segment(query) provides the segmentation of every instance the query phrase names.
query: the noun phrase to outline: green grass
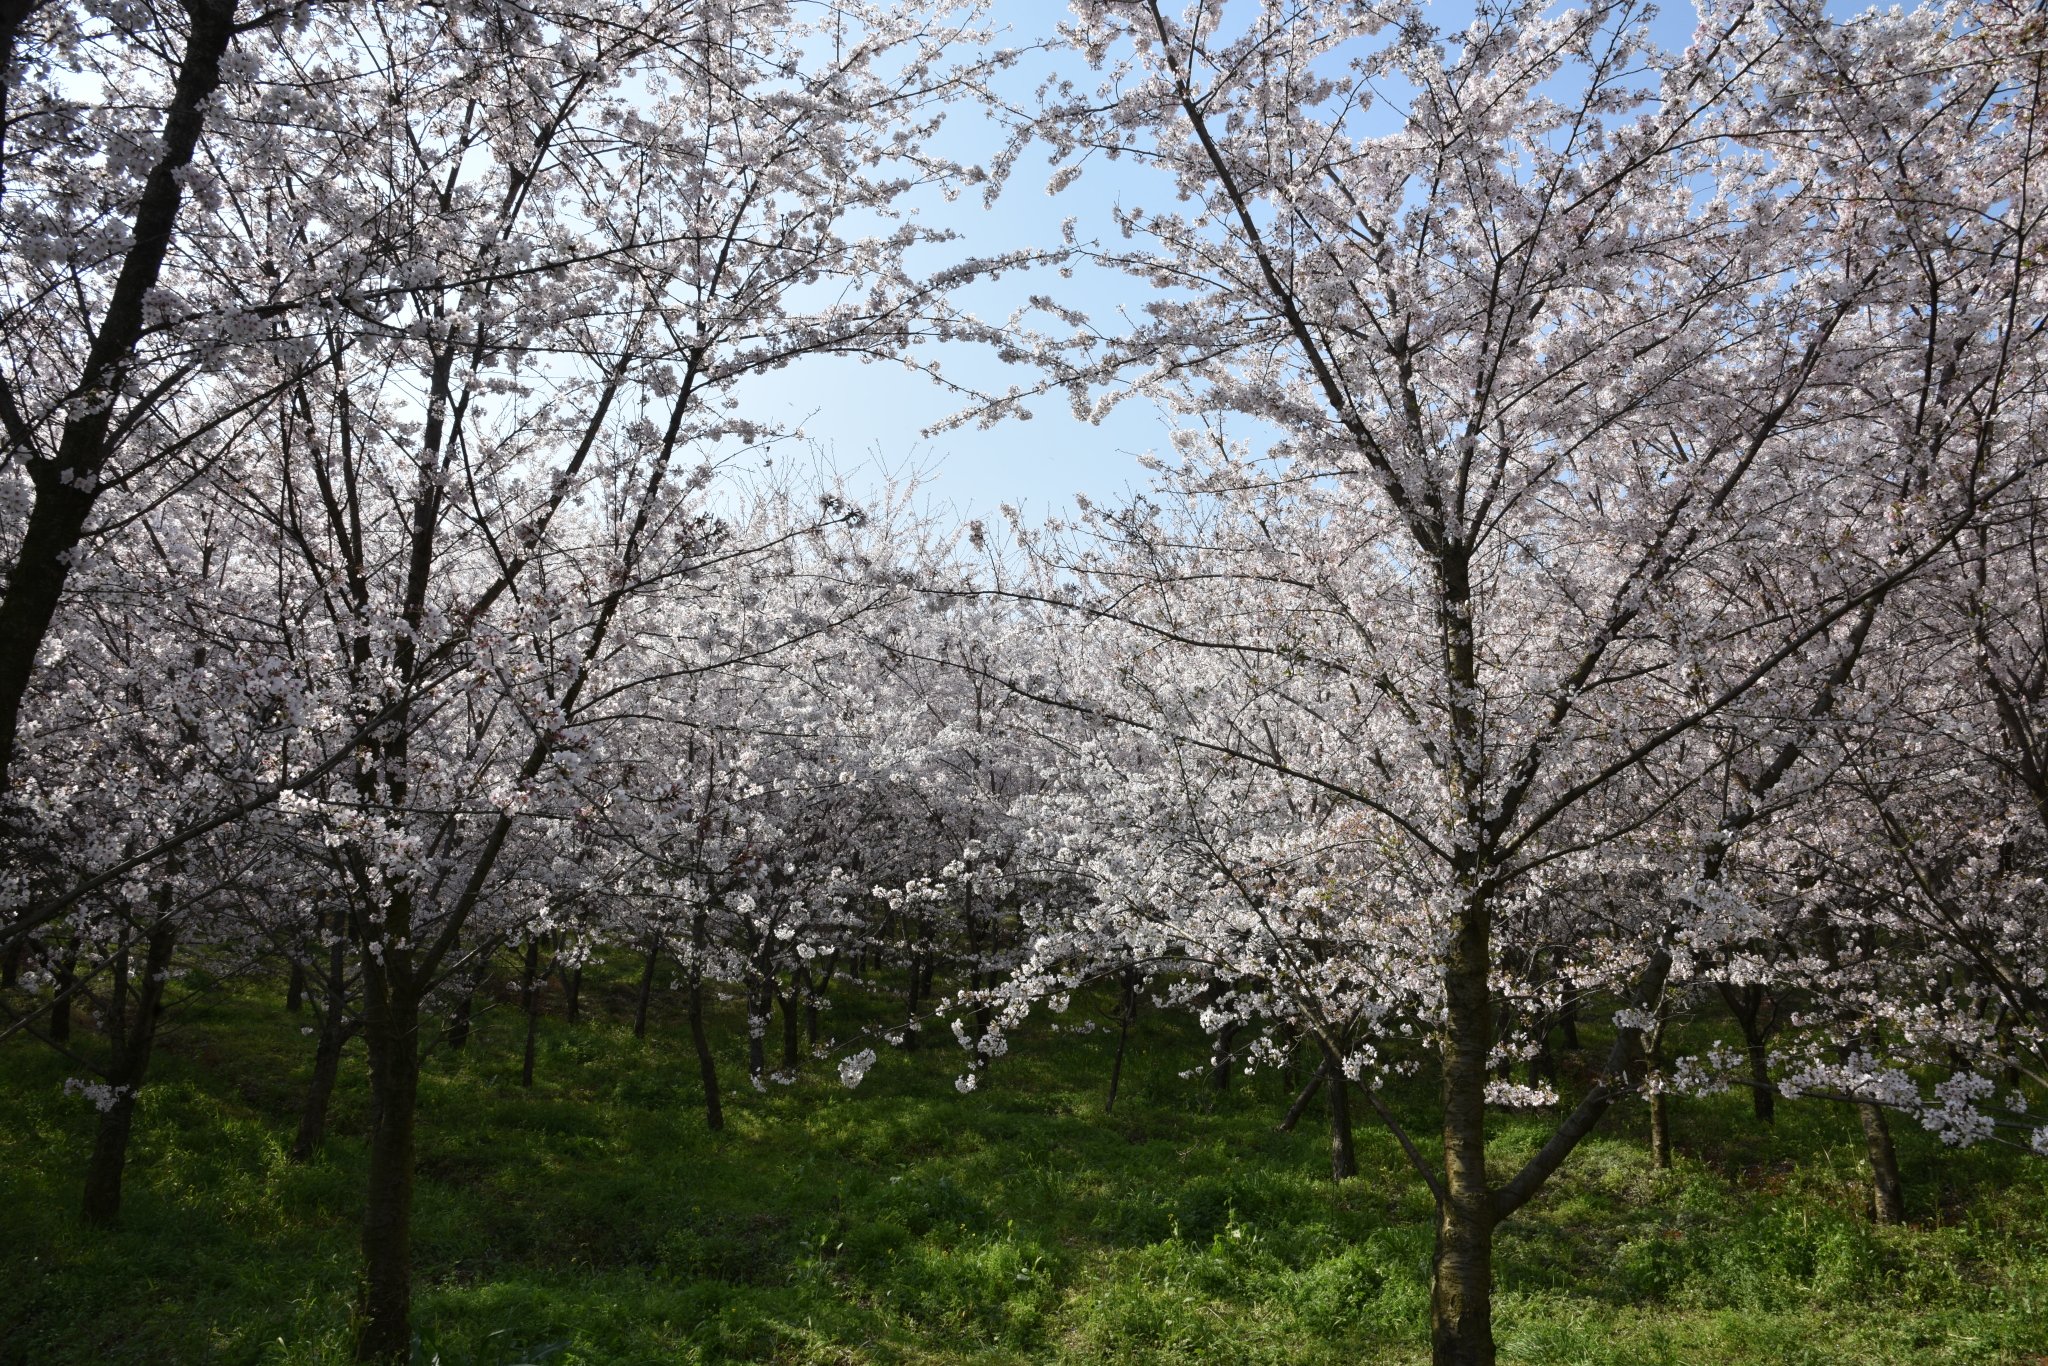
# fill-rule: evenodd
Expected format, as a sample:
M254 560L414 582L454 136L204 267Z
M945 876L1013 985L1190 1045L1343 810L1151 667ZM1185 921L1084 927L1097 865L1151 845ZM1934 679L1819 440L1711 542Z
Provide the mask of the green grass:
M486 1016L469 1051L432 1056L424 1085L416 1238L418 1359L453 1366L547 1363L1410 1362L1425 1360L1430 1204L1388 1135L1362 1117L1357 1180L1331 1184L1319 1108L1290 1136L1272 1129L1286 1099L1275 1077L1214 1094L1175 1075L1204 1052L1183 1024L1155 1016L1136 1035L1117 1114L1100 1113L1113 1039L1028 1029L978 1094L953 1092L961 1055L948 1042L916 1055L887 1052L858 1091L845 1092L827 1067L761 1096L746 1088L731 1019L725 1020L728 1130L703 1130L694 1061L674 1020L638 1043L598 998L593 1022L545 1025L535 1090L517 1086L519 1020L509 1008ZM1823 1104L1783 1104L1775 1131L1758 1129L1737 1097L1676 1102L1677 1169L1651 1168L1639 1105L1589 1142L1499 1237L1496 1326L1504 1360L1525 1363L2030 1363L2048 1359L2048 1164L2003 1150L1952 1152L1898 1124L1912 1226L1883 1231L1868 1224L1854 1116ZM312 1045L266 992L225 998L167 1038L141 1108L120 1230L99 1235L75 1217L92 1112L60 1090L66 1066L33 1044L0 1047L0 1361L15 1363L343 1362L347 1355L364 1148L360 1052L351 1053L323 1159L303 1168L284 1160ZM1495 1150L1505 1162L1541 1141L1535 1121L1502 1119ZM1396 1099L1416 1122L1428 1113L1421 1092Z

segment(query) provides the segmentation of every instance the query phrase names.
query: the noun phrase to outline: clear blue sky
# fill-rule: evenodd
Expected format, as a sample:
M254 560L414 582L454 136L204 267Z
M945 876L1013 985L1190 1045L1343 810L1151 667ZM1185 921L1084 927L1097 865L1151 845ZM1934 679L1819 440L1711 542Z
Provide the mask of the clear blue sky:
M818 359L751 380L741 389L759 419L801 425L822 459L847 475L855 491L873 488L886 472L923 471L927 502L965 517L993 514L999 503L1019 504L1035 519L1069 502L1076 491L1103 501L1145 481L1134 455L1167 446L1165 425L1160 413L1146 400L1129 400L1098 426L1078 420L1057 393L1032 403L1032 421L1008 420L991 429L961 428L927 438L922 432L958 408L958 400L919 374L890 365ZM1092 161L1079 181L1056 197L1043 193L1051 167L1028 153L992 209L973 193L947 205L936 194L918 208L922 220L961 234L950 249L959 255L982 255L1057 241L1063 219L1074 215L1081 238L1113 235L1108 210L1120 200L1158 202L1172 191L1129 161ZM1026 273L979 285L966 298L983 319L1000 320L1032 293L1045 293L1087 312L1107 331L1117 310L1141 308L1148 286L1122 276L1097 270L1067 282L1048 272ZM1055 0L998 0L995 17L1009 30L1004 45L1021 48L1049 37L1066 7ZM944 367L962 379L997 391L1036 378L962 346L944 355ZM1031 53L1005 86L1021 103L1054 66L1084 89L1096 79L1075 55ZM944 149L960 159L986 159L1000 143L999 131L975 125L973 111L963 107L950 118ZM1680 0L1655 24L1660 38L1675 47L1688 41L1694 17L1691 4ZM1454 32L1470 20L1470 0L1433 0L1432 16L1442 29Z

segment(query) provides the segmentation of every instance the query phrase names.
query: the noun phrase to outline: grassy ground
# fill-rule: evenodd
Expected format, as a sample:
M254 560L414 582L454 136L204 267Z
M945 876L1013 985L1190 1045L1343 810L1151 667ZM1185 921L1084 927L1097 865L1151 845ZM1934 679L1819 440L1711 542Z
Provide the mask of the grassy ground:
M1411 1362L1424 1360L1430 1204L1382 1129L1359 1122L1360 1178L1330 1183L1320 1107L1290 1136L1273 1131L1286 1099L1276 1078L1216 1095L1175 1075L1203 1053L1186 1027L1155 1017L1136 1036L1117 1113L1100 1113L1113 1036L1028 1031L982 1093L955 1094L956 1048L888 1054L851 1094L821 1065L794 1086L753 1095L730 1055L728 1130L705 1133L688 1044L670 1019L638 1043L598 999L595 1022L546 1024L535 1090L517 1086L518 1018L508 1009L486 1016L469 1051L432 1057L424 1086L416 1254L420 1362L467 1363ZM1648 1163L1640 1106L1592 1141L1500 1236L1496 1325L1504 1360L1521 1363L2048 1363L2048 1163L1988 1148L1954 1154L1900 1125L1911 1227L1878 1231L1868 1224L1854 1116L1819 1104L1784 1104L1776 1131L1760 1131L1738 1098L1676 1103L1678 1166L1661 1174ZM284 1157L312 1045L268 991L215 1003L168 1038L139 1119L121 1230L99 1236L75 1216L92 1111L60 1090L66 1067L34 1044L0 1047L0 1361L11 1363L341 1362L347 1355L356 1227L365 1163L360 1053L352 1053L323 1160L295 1168ZM1536 1123L1502 1119L1496 1149L1505 1161L1534 1150Z

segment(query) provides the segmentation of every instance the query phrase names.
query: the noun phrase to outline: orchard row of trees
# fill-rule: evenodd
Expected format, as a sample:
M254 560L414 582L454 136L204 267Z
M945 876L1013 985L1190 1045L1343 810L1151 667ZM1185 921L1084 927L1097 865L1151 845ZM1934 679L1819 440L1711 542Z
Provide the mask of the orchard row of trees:
M1086 988L1199 1012L1219 1072L1308 1060L1331 1105L1334 1175L1347 1174L1353 1098L1393 1129L1437 1202L1434 1359L1490 1363L1491 1238L1619 1103L1648 1099L1667 1150L1666 1094L1728 1086L1855 1107L1870 1145L1878 1217L1902 1214L1886 1116L2048 1151L2048 959L2048 766L2042 105L2048 22L2013 0L1842 19L1788 0L1707 5L1683 51L1658 46L1641 4L1485 5L1455 34L1405 4L1078 0L1029 99L979 7L767 0L446 0L433 4L12 0L0 7L0 513L8 572L0 602L0 1031L65 1050L99 1116L83 1208L110 1224L160 1017L227 978L274 972L311 1011L312 1078L294 1154L312 1157L349 1041L361 1037L373 1097L358 1354L385 1361L410 1350L410 1205L422 1054L461 1045L494 965L512 963L526 1008L601 948L639 956L638 1029L656 988L683 989L711 1126L722 1123L706 996L742 996L755 1087L822 1060L853 1086L887 1046L961 1046L963 1091L984 1083L1024 1015ZM742 402L742 379L825 355L938 366L983 345L1038 377L971 410L989 422L1061 390L1084 416L1137 397L1175 416L1143 495L1041 524L936 526L899 493L872 503L741 474L784 438ZM1051 155L1052 189L1133 166L1132 199L1037 250L977 257L917 213L937 197L997 193L1025 155ZM961 291L1036 266L1126 273L1151 301L1117 330L1053 291L1000 325L968 312ZM1487 1107L1549 1108L1553 1137L1520 1168L1489 1166ZM833 1030L832 990L853 978L899 993L902 1024L873 1039ZM1440 1088L1436 1130L1406 1133L1380 1088L1419 1073ZM1610 1045L1589 1086L1562 1083L1555 1050L1585 1026ZM941 151L947 110L986 130L967 163Z

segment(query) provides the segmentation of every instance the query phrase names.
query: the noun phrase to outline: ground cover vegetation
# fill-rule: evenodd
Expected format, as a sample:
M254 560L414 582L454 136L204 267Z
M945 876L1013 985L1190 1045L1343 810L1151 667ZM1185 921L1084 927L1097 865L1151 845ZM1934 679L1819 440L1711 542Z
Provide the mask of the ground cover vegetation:
M723 1132L705 1129L682 992L662 983L645 1040L631 1034L636 964L605 960L586 971L582 1021L567 1025L560 981L548 987L533 1087L520 1085L525 1032L511 955L467 1048L427 1059L421 1108L436 1139L419 1172L419 1359L445 1362L1425 1361L1431 1202L1383 1125L1358 1129L1355 1179L1330 1181L1326 1105L1279 1131L1297 1076L1182 1077L1207 1044L1185 1015L1148 1009L1135 1023L1114 1111L1103 1110L1116 1050L1114 995L1076 1000L1056 1033L1035 1027L974 1097L952 1091L953 1060L934 1050L895 1056L854 1092L826 1073L731 1101ZM2038 1255L2048 1184L2031 1157L1987 1146L1955 1154L1922 1130L1899 1134L1908 1223L1874 1225L1860 1130L1845 1106L1795 1103L1765 1127L1742 1097L1677 1102L1671 1165L1658 1167L1643 1106L1602 1132L1502 1246L1499 1335L1504 1358L1521 1362L2026 1362L2048 1328L2048 1270ZM353 1064L335 1098L335 1131L314 1164L288 1156L310 1063L278 982L250 983L169 1034L137 1124L135 1169L116 1234L95 1234L75 1219L79 1153L92 1119L58 1092L63 1065L46 1054L10 1053L8 1080L28 1100L7 1128L5 1200L20 1214L3 1258L12 1294L0 1334L13 1361L346 1361L369 1094ZM713 1008L723 1066L744 1063L744 1013L737 999ZM1506 1113L1489 1127L1504 1149L1533 1147L1542 1126ZM893 1020L894 991L844 993L843 1010ZM1394 1090L1391 1104L1411 1122L1427 1112L1427 1089ZM1592 1065L1592 1049L1563 1054L1566 1071Z
M1080 1L1032 54L1000 46L998 7L777 0L19 1L0 6L0 1068L9 1079L10 1354L513 1360L529 1355L1314 1359L1380 1351L1460 1366L1510 1359L2021 1359L2042 1348L2041 1162L2048 1146L2048 648L2042 15L2003 0L1854 15L1778 0L1706 4L1685 44L1660 42L1645 5L1480 5L1461 25L1412 4ZM961 423L1020 421L1034 402L1155 403L1173 431L1137 495L1043 519L945 525L910 495L767 477L794 438L748 411L749 380L845 356L920 369L961 394ZM1113 205L1029 249L987 253L925 211L965 195L997 208L1041 158L1054 193L1135 167ZM995 393L954 377L973 347L1025 377ZM999 321L969 307L1007 276L1039 290ZM1089 284L1115 274L1144 302L1089 313Z

